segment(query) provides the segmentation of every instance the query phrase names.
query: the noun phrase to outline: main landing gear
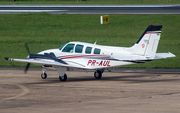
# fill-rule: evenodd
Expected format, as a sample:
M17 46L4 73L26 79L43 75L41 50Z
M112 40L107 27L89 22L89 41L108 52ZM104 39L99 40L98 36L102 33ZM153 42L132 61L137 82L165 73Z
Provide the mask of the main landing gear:
M64 76L59 76L59 80L62 81L66 81L67 79L67 75L65 73Z
M94 73L94 77L97 79L101 79L102 75L102 74L104 70L96 70Z

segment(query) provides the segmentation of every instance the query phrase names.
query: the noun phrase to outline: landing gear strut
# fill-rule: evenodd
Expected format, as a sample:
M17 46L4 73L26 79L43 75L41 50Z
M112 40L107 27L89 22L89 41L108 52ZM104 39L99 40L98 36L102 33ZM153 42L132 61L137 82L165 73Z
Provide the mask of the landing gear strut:
M48 78L47 77L46 71L48 70L44 69L43 68L43 73L41 74L41 78L44 79Z
M64 76L59 76L59 80L62 81L66 81L67 79L67 75L65 73Z

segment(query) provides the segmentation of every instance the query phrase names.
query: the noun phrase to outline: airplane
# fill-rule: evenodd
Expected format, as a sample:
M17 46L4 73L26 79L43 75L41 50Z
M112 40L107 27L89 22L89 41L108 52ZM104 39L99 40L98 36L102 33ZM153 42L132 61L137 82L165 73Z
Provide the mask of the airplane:
M25 46L29 54L26 59L19 59L9 58L5 57L4 60L20 62L24 62L28 63L26 67L24 72L27 73L27 71L30 65L30 63L40 65L42 65L43 69L43 73L41 75L42 80L47 78L47 74L46 73L47 69L56 69L58 73L60 82L61 81L65 81L67 80L66 69L71 68L76 68L88 70L95 70L94 75L95 79L100 79L104 70L109 68L112 67L119 67L121 66L148 62L157 59L176 57L175 55L169 52L167 53L156 53L161 33L162 25L156 25L152 24L147 27L147 28L136 43L131 47L123 47L107 46L97 45L96 42L94 44L82 42L70 42L65 44L61 47L58 49L51 49L42 51L36 54L30 54L29 48L28 47L26 43Z

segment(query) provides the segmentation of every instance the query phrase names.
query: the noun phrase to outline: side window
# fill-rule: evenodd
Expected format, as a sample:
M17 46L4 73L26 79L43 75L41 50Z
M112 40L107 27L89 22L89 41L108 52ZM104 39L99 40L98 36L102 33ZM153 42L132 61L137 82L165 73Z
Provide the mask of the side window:
M73 53L74 45L76 44L68 44L68 46L67 44L65 48L64 46L64 50L63 48L62 52L68 52Z
M82 53L83 49L84 46L82 45L77 44L75 49L75 53Z
M86 47L85 53L87 54L91 54L92 47Z
M95 48L94 50L94 54L100 54L100 51L102 50Z

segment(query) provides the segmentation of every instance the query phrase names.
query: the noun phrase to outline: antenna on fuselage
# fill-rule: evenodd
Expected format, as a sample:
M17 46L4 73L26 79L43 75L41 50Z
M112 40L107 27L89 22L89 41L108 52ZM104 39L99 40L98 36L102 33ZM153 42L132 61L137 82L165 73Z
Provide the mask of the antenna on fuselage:
M94 44L95 46L96 44L98 40L99 39L97 39Z

